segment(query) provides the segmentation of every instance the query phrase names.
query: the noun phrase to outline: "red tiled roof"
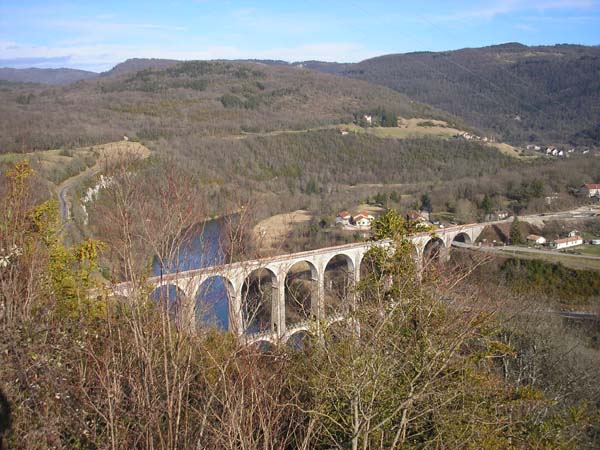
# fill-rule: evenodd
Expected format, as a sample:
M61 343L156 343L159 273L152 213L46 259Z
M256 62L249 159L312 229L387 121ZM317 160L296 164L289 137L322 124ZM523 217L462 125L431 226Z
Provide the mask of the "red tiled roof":
M555 240L554 242L558 244L559 243L567 243L581 240L583 239L579 236L571 236L573 237L569 237Z
M600 189L600 183L588 183L583 186L588 189Z

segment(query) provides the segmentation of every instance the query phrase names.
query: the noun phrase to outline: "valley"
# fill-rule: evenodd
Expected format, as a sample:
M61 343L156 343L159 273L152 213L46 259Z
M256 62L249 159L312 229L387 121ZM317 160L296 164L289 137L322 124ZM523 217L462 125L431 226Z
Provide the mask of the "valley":
M599 47L568 45L530 47L511 43L452 51L393 54L351 63L133 58L98 72L69 69L0 69L0 331L0 448L52 448L111 449L124 448L307 448L594 448L598 445L600 265L600 142L597 138Z

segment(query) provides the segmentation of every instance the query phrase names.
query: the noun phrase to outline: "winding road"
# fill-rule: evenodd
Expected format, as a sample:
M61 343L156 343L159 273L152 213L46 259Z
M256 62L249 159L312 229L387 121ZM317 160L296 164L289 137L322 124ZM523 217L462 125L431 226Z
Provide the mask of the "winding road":
M99 173L101 169L97 162L97 164L73 177L69 178L59 185L57 190L57 194L60 205L61 217L61 222L63 226L70 220L70 208L68 196L70 190L80 182L84 178L93 176Z

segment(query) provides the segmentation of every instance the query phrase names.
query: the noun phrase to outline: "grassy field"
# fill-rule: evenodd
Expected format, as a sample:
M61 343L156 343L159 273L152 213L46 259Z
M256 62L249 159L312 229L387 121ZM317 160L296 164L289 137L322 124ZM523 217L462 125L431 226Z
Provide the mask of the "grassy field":
M464 131L450 127L445 121L419 118L403 119L400 127L374 127L364 128L354 124L338 125L339 130L343 129L355 133L364 133L373 135L380 138L387 138L402 139L428 137L435 137L448 139ZM496 148L501 152L509 156L517 158L526 158L522 155L522 151L508 144L495 142L487 142L477 141Z
M302 210L298 210L287 213L279 214L265 219L261 221L254 227L253 231L258 247L262 254L267 254L271 252L276 251L281 244L287 237L294 227L300 224L305 224L311 221L314 216L310 211Z
M554 263L561 262L564 266L576 269L585 269L600 270L600 260L578 258L577 255L568 255L570 254L556 252L555 254L538 254L519 251L512 246L510 250L502 251L502 253L506 253L507 256L515 256L524 259L536 259Z
M25 153L12 153L0 154L0 163L12 163L23 160L28 160L33 168L43 178L57 185L83 172L98 163L105 161L112 161L116 158L127 157L134 155L144 158L150 154L150 150L140 143L128 141L119 141L105 144L74 149L58 149Z
M570 254L574 254L590 256L596 256L600 257L600 245L583 245L571 249L567 252L564 253Z

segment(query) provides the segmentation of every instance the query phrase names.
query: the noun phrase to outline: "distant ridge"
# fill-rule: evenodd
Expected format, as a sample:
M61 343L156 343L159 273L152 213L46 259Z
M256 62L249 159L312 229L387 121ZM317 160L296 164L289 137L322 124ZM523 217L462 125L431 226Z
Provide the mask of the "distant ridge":
M65 68L54 69L44 68L28 68L24 69L4 68L0 68L0 80L22 83L35 83L53 85L67 85L82 80L93 78L99 75L94 72L82 70Z
M132 58L118 64L108 71L100 73L100 76L104 77L108 76L119 75L127 73L132 73L148 69L163 69L172 66L183 61L181 61L170 59L146 58Z
M65 68L52 69L46 68L27 68L23 69L7 68L0 68L0 80L21 83L32 83L52 85L66 85L74 83L78 81L136 72L147 69L163 69L176 64L181 61L166 59L144 58L132 58L118 64L111 69L101 73L75 69Z
M356 63L330 63L318 61L299 62L294 64L313 70L359 79L391 88L417 101L428 104L462 118L476 127L491 132L499 133L505 140L515 144L530 143L546 144L567 143L574 145L600 145L600 84L598 76L600 72L600 46L587 46L564 44L549 46L528 46L518 43L511 42L486 47L437 52L417 52L379 56Z

